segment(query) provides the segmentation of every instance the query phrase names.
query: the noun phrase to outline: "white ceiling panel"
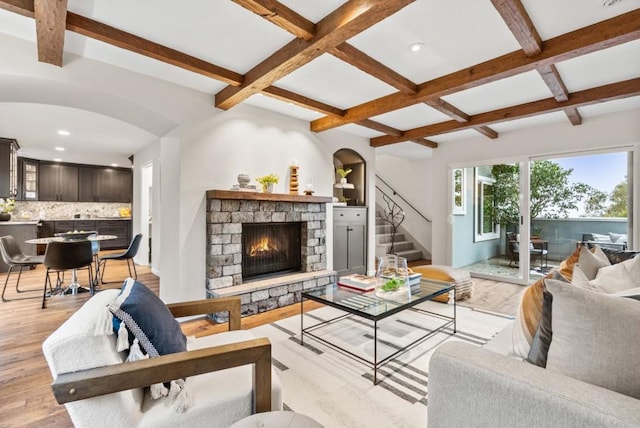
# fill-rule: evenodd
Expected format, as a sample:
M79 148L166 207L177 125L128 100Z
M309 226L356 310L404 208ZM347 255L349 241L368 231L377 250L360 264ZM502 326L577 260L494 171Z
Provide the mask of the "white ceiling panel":
M67 162L107 165L115 162L125 166L127 157L158 138L148 132L117 119L83 110L42 104L24 103L0 103L0 135L18 139L21 146L19 156L48 160L58 158ZM56 132L61 129L69 131L70 136L61 136ZM64 152L54 151L55 145L65 148Z
M239 73L245 73L295 37L253 13L230 1L193 0L188 2L188 8L184 3L165 0L138 0L134 2L123 0L111 0L96 3L91 18L98 21L215 64ZM73 2L69 7L73 12L74 6Z
M482 136L479 133L471 129L467 129L465 130L457 131L439 135L429 137L428 139L435 142L439 143L445 143L454 141L458 141L468 139L476 139Z
M449 117L430 107L423 103L421 103L371 118L374 120L401 130L406 130L418 127L450 120Z
M640 39L631 42L582 56L566 61L557 64L557 68L565 83L569 92L574 92L615 82L640 77Z
M628 98L590 105L590 106L579 107L579 112L583 118L589 118L607 114L636 109L639 109L637 115L639 123L640 121L640 96Z
M379 147L375 149L376 155L389 155L411 160L418 160L432 157L433 149L411 142L405 142L401 143Z
M446 1L418 0L376 25L351 39L349 43L416 83L421 83L521 48L489 1L466 0ZM424 49L415 53L408 50L408 45L419 42L425 45Z
M349 125L344 125L337 128L338 129L345 132L359 136L367 138L372 138L384 135L384 134L369 128L354 124L347 124Z
M557 112L554 112L531 117L523 118L500 123L492 124L491 128L500 133L526 128L561 122L566 122L570 127L571 125L566 115L562 110Z
M467 114L473 115L482 112L494 110L501 108L525 103L551 97L551 92L540 76L537 71L532 71L462 91L442 98Z
M542 40L546 40L557 36L622 14L640 8L640 0L623 0L611 7L603 6L604 0L565 0L555 1L521 0Z
M275 85L322 102L338 108L348 108L361 103L396 92L394 88L378 80L329 54L325 54L312 62L300 68L278 81Z
M348 0L334 0L312 1L288 0L280 0L280 2L312 22L316 23L343 4Z
M275 111L291 117L309 121L316 119L323 116L322 114L286 102L261 94L257 94L244 101L248 104L268 110Z

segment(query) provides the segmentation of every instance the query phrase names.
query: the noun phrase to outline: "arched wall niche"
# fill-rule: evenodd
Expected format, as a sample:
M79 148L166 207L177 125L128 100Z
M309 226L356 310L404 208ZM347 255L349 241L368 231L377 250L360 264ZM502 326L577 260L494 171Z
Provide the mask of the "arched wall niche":
M335 152L333 156L334 162L335 185L334 186L333 196L337 198L339 202L346 202L346 206L366 206L366 162L360 154L351 149L344 148ZM340 182L341 176L337 173L338 168L353 170L347 177L347 185Z

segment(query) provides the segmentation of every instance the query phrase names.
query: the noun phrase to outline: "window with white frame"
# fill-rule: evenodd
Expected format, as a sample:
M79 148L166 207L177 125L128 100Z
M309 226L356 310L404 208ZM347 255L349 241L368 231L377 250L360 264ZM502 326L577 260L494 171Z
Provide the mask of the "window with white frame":
M493 207L495 202L494 197L494 187L495 181L493 178L485 176L476 167L475 174L475 197L474 210L475 242L488 240L499 239L499 225L495 220Z

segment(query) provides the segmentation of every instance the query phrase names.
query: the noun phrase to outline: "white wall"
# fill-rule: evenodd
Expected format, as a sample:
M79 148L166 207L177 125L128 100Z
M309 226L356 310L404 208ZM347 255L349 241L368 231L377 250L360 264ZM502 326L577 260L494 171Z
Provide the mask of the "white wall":
M408 160L389 155L376 156L376 174L386 182L422 214L432 221L432 171L430 158L418 160ZM432 223L427 222L398 198L397 203L405 208L405 219L401 226L418 241L419 245L424 247L423 256L429 259L432 246ZM384 207L384 201L379 196L377 203ZM378 186L387 191L386 185L378 182Z
M205 298L206 277L206 191L213 189L229 189L236 183L238 173L248 173L253 180L258 176L274 173L281 177L275 192L288 193L288 167L294 158L299 162L299 183L305 183L312 177L316 196L332 196L333 178L333 153L340 148L348 147L358 151L367 162L369 175L375 170L374 152L366 139L336 131L317 134L310 133L308 122L295 119L247 105L240 105L227 112L216 111L207 119L171 134L177 137L163 139L161 143L161 232L162 245L160 251L161 264L160 295L167 302ZM154 241L157 228L154 208ZM328 258L330 262L331 249L328 244ZM368 202L372 193L369 188L367 194ZM373 259L371 255L371 270L373 270ZM374 183L370 176L367 183Z

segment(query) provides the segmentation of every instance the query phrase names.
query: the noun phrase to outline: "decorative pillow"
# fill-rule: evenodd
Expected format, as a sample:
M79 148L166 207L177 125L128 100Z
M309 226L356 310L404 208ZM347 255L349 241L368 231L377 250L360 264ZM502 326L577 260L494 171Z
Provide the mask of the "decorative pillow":
M619 263L629 259L633 258L639 254L640 252L636 251L622 250L616 250L608 248L602 248L602 250L606 255L610 262L613 264Z
M553 295L545 289L543 292L543 302L541 319L537 329L536 330L527 359L531 363L544 368L546 367L548 350L552 340L552 309Z
M143 353L153 357L186 351L186 338L182 332L179 324L172 315L164 303L150 290L143 284L128 277L123 286L121 292L113 303L108 306L114 316L113 323L115 332L120 336L123 323L126 328L126 332L132 334L133 338L128 340L131 345L136 338ZM119 351L122 345L119 337Z
M113 328L118 336L118 351L129 349L129 355L126 361L131 361L186 351L187 340L179 325L166 306L156 295L143 284L129 277L125 282L119 295L109 306L109 310L113 315ZM155 399L169 395L175 399L175 410L180 413L185 411L188 405L188 397L184 388L184 379L170 381L170 391L162 384L151 385L151 396Z
M582 271L589 280L594 280L599 269L602 267L611 265L611 264L605 253L601 250L599 246L595 246L592 252L583 246L580 250L579 258L578 262Z
M547 290L553 295L552 314L553 326L553 335L547 358L547 369L559 373L640 399L640 370L638 370L636 356L640 355L640 343L637 339L637 335L640 330L640 301L594 292L576 287L568 287L563 283L552 280L545 281Z
M527 358L533 338L541 317L542 309L544 282L544 278L552 278L555 272L551 272L544 277L538 280L524 290L516 316L512 336L512 340L514 353L525 359Z
M578 262L581 250L584 246L580 246L567 258L561 262L558 271L567 281L571 282L573 273L573 266Z
M627 242L627 235L625 234L621 234L610 232L609 233L609 237L612 243L623 243Z
M598 271L595 279L589 280L582 271L579 263L574 267L572 284L579 287L608 294L614 293L637 287L640 287L640 258L635 258L614 265L602 267Z

